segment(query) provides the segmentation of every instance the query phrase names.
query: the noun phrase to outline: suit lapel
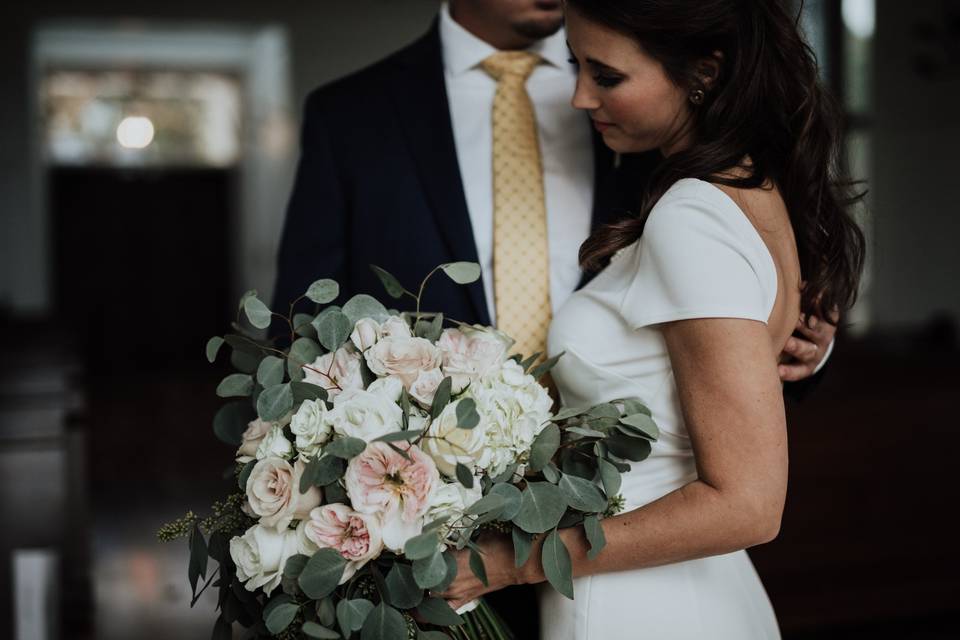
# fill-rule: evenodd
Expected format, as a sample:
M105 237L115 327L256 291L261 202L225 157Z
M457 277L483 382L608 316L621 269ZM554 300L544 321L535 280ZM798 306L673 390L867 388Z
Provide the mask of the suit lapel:
M394 98L401 126L405 131L408 144L416 164L420 181L438 226L450 252L455 260L479 262L458 162L445 83L438 22L434 21L429 33L398 55L399 71L392 77ZM467 286L467 292L477 316L483 324L490 324L482 280Z

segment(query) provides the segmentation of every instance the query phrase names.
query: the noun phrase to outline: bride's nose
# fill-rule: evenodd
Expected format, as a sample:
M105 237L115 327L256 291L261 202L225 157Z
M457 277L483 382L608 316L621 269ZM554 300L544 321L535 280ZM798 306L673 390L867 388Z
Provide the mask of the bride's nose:
M581 77L578 77L575 91L572 98L571 103L574 108L590 111L598 109L601 105L589 82L584 82Z

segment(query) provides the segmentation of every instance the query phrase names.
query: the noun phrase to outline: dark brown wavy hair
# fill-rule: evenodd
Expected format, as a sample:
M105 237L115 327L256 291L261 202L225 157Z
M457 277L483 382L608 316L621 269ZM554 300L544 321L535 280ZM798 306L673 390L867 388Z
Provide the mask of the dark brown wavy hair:
M801 302L801 311L830 321L833 309L847 311L855 301L865 253L864 236L847 209L863 195L842 175L840 156L842 116L836 104L819 82L815 54L800 34L796 21L785 9L781 0L566 0L579 15L634 38L648 54L660 62L673 84L690 91L705 89L706 99L693 109L693 145L664 159L653 175L642 197L638 215L599 229L582 246L579 257L585 270L599 270L614 252L636 241L653 206L678 179L694 178L739 188L757 188L770 181L777 185L787 207L797 243L804 285ZM719 51L722 55L720 75L707 91L696 72L699 62ZM737 166L745 170L745 177L731 178L729 171ZM747 156L753 161L748 167L742 163Z

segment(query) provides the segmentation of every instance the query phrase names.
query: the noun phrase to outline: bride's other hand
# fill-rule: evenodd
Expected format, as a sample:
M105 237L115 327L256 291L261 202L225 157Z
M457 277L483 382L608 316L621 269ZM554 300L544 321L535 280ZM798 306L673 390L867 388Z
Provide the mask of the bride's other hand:
M836 333L836 325L814 316L808 322L802 315L797 325L797 331L800 335L794 335L788 339L781 355L781 363L778 369L780 377L783 382L793 382L805 379L815 374L829 355L830 348ZM839 319L836 313L832 319L834 323Z
M476 576L469 566L469 549L456 552L458 575L448 589L439 595L448 600L450 605L454 610L483 595L522 582L520 570L515 567L513 546L510 537L498 534L484 536L480 541L479 545L482 550L482 557L488 581L487 587Z

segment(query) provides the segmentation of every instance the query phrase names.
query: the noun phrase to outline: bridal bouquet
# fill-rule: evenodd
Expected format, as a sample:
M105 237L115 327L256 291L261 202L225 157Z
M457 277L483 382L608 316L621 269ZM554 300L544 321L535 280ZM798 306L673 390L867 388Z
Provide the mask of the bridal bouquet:
M571 559L557 531L562 527L583 526L594 556L605 544L599 520L621 509L620 474L647 456L658 432L647 408L634 398L552 414L552 399L540 381L561 356L539 363L542 354L511 355L512 339L492 328L458 323L446 328L444 315L419 311L425 285L439 271L462 285L478 280L481 270L471 262L438 266L413 295L386 271L373 266L390 296L415 298L417 311L398 314L368 295L357 295L341 306L330 305L340 294L336 281L319 280L303 296L316 303L315 314L289 314L275 314L251 291L242 297L233 334L210 339L206 351L211 363L227 345L235 372L223 379L216 392L229 400L214 417L214 434L237 450L235 463L228 471L239 487L202 520L192 513L160 530L162 540L189 535L192 605L210 584L220 589L213 639L230 638L234 621L251 630L253 637L383 640L512 638L498 614L482 600L455 611L432 593L443 592L457 574L455 552L468 549L470 569L486 583L483 556L476 538L487 531L512 536L517 567L527 562L535 536L545 535L541 557L550 584L572 599ZM285 319L290 330L288 348L258 338L241 323L244 317L253 328L266 329L275 315ZM208 578L208 558L220 565Z

